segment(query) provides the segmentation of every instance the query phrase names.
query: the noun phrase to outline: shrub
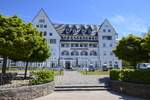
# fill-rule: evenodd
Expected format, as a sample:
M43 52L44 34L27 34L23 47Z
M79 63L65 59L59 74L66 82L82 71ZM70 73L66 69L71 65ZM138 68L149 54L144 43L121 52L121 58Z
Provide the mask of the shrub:
M133 72L134 74L134 69L123 69L125 70L120 70L120 76L119 74L120 80L128 82L132 81L131 80L131 76L130 76Z
M110 73L110 78L113 80L118 80L126 82L139 83L146 84L150 84L150 70L140 70L128 69L125 69L121 70L117 70L119 71L113 70L111 70ZM115 74L118 73L120 74Z
M54 79L54 71L48 70L41 70L37 71L33 71L31 72L32 78L30 82L30 84L34 85L47 83L53 81Z
M113 80L119 80L120 76L119 78L120 72L120 70L114 69L110 71L110 78Z

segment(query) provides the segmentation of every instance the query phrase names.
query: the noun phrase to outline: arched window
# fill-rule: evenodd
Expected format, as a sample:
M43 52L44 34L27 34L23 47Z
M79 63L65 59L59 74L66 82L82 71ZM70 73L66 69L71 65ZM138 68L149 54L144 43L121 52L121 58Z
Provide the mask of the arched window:
M97 56L97 52L95 51L91 51L90 54L92 56Z
M71 54L73 56L78 56L79 55L78 51L72 51Z
M80 55L87 56L88 54L88 52L86 51L81 51Z
M69 52L67 51L62 51L61 55L65 55L65 56L69 55Z

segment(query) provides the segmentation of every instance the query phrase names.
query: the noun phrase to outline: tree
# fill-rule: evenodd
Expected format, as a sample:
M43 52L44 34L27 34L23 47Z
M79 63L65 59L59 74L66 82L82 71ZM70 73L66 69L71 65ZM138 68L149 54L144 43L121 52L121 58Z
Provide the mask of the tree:
M16 54L17 52L21 52L30 53L30 55L29 56L25 56L12 58L11 59L18 61L22 61L26 62L26 64L24 78L26 78L27 70L29 61L30 62L41 62L46 60L50 55L49 48L47 43L43 37L40 32L36 31L38 30L34 28L31 23L27 24L26 23L25 29L24 27L25 31L24 38L26 42L22 43L15 43L18 45L14 45L14 52L12 53Z
M0 15L0 54L3 58L3 60L2 73L5 74L6 72L7 58L18 61L33 61L37 60L40 61L44 60L50 56L48 54L49 50L47 44L44 40L44 39L37 30L33 27L31 23L26 24L26 23L22 21L19 17L16 16L8 17ZM41 55L41 58L32 58L33 56L31 55L35 55L34 53Z
M119 42L116 48L116 49L113 50L113 51L118 58L124 60L128 62L136 68L136 64L145 60L147 56L147 52L145 52L145 49L144 51L141 45L143 43L143 39L137 36L131 35L131 34L126 37L123 37Z
M35 38L37 39L37 42L36 43L38 44L33 47L34 49L30 57L26 59L23 59L23 61L26 61L26 65L24 78L26 78L28 65L28 62L42 62L46 60L48 58L49 58L50 55L49 48L46 41L42 38L40 37Z
M149 29L146 35L145 35L143 40L145 41L142 43L143 50L144 48L145 52L147 52L147 57L146 62L150 62L150 31Z
M20 45L25 45L27 46L28 44L24 36L25 36L25 29L24 29L26 25L25 24L21 19L16 16L8 17L0 15L0 54L3 58L3 60L2 73L4 74L6 73L7 59L8 58L14 58L25 57L30 56L32 52L28 50L28 51L24 50L17 52L15 52L16 50L15 46L16 48L18 45L18 49ZM31 47L28 48L31 49ZM21 46L20 48L22 48Z

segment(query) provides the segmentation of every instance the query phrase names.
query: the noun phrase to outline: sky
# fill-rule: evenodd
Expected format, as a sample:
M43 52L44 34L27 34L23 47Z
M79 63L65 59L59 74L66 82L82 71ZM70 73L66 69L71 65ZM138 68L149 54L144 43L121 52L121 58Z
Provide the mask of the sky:
M82 24L95 24L99 25L103 22L105 18L107 18L116 30L119 35L119 37L125 36L129 34L143 35L148 29L150 26L150 0L0 0L0 14L2 14L8 16L17 15L27 22L31 22L33 18L41 8L43 8L49 17L52 22L57 23L63 23Z

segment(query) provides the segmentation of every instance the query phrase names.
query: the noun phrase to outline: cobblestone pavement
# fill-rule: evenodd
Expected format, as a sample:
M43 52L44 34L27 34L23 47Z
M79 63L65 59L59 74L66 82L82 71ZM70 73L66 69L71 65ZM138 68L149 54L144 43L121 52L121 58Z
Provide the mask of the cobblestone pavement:
M94 86L99 85L105 85L105 81L106 83L108 79L108 76L96 75L83 75L76 71L64 71L64 75L60 75L59 77L59 75L55 77L55 84L56 86L60 85L58 86L63 85L68 85L66 86L70 85L74 85L72 86L78 85L82 86L83 84L84 86L87 85L85 86L92 85L96 85Z
M36 100L145 100L143 99L142 99L134 97L123 95L112 92L106 91L77 91L73 92L55 92L49 95L35 99Z

